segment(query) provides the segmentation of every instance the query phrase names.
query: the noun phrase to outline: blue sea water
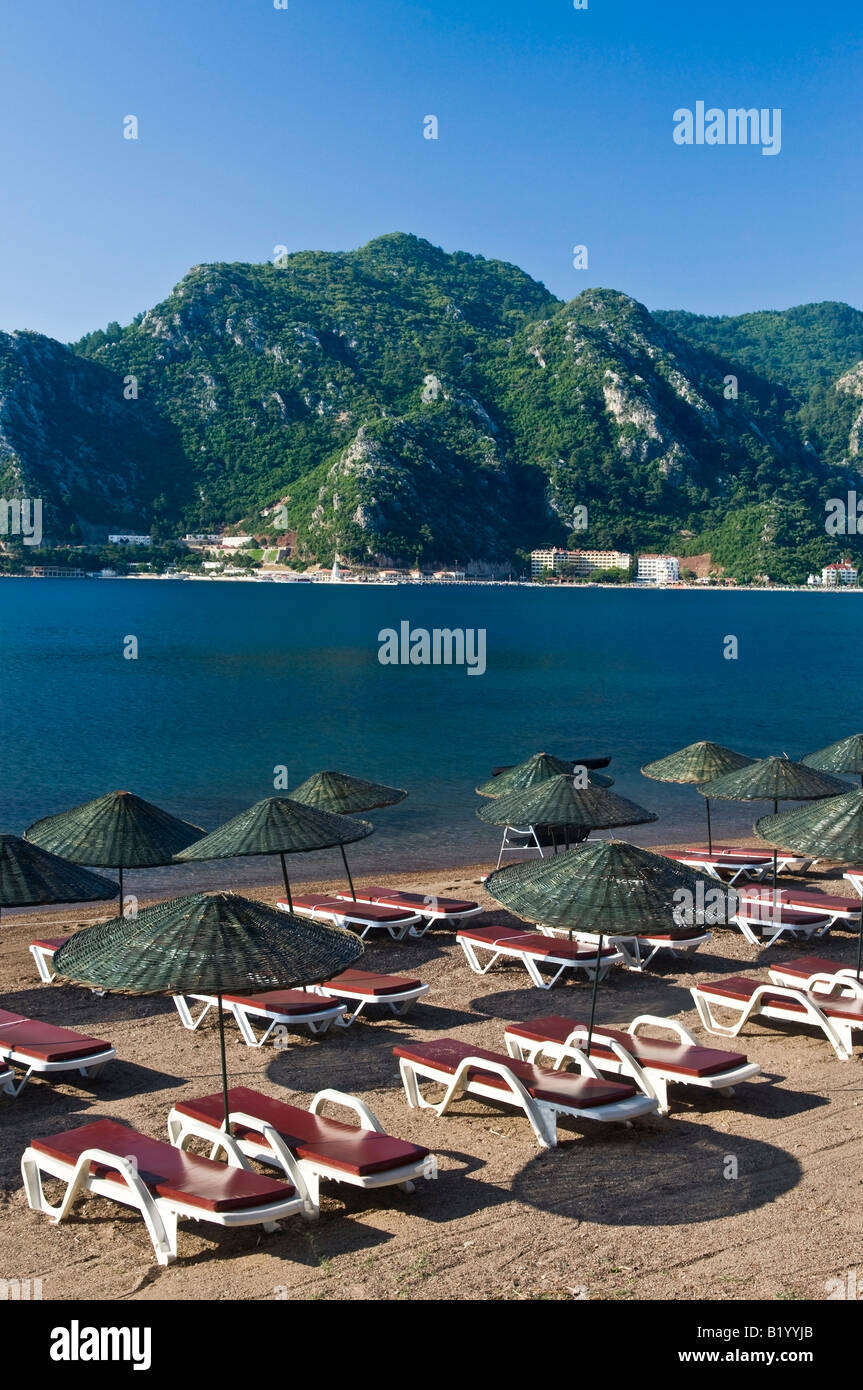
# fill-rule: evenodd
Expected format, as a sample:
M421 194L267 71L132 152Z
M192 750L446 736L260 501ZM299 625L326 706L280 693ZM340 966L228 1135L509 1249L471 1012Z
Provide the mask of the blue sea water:
M754 756L785 752L795 758L863 727L863 594L707 592L477 586L376 586L5 579L0 582L0 733L3 750L0 828L20 833L34 819L124 787L210 829L273 791L274 768L286 765L291 789L319 768L336 769L409 789L402 805L369 814L377 832L350 852L358 877L382 870L495 861L499 835L476 819L475 788L494 767L545 750L564 756L610 755L616 791L661 814L657 824L624 832L636 844L703 837L703 800L694 789L657 783L640 776L639 766L698 739L712 739ZM464 667L381 665L377 633L404 621L414 628L483 628L487 634L487 671L472 677ZM244 886L278 878L278 861L248 860L233 865L187 865L145 876L153 890L187 892L198 886ZM770 806L714 805L714 834L734 837ZM297 878L336 877L341 863L336 850L295 859ZM124 642L137 637L138 658L124 659ZM728 636L737 638L737 659L725 659Z

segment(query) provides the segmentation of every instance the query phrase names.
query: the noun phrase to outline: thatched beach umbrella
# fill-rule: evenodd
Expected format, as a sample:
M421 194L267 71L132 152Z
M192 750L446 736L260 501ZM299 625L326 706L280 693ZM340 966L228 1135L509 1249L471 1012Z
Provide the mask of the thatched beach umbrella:
M760 818L755 824L756 833L769 844L841 863L857 864L863 861L863 790L858 789L839 796L833 796L811 805ZM863 960L863 908L862 906L857 956L857 978L860 979Z
M347 815L388 807L400 803L407 795L407 791L372 782L335 771L321 771L311 776L293 791L291 799L334 814Z
M289 916L265 904L230 893L209 894L197 893L145 908L136 918L118 918L80 931L55 953L53 963L58 978L95 989L139 995L213 994L217 996L225 1126L228 1130L229 1105L224 1030L223 995L228 992L259 992L318 983L346 969L364 953L361 942L351 933L330 925Z
M614 778L594 771L573 762L564 760L543 752L533 755L521 763L492 778L476 788L477 794L490 798L498 798L511 792L525 789L560 775L572 775L576 767L582 766L587 770L587 785L609 789L614 783Z
M205 835L203 828L182 820L129 792L117 791L61 813L37 821L24 832L27 840L74 863L114 869L118 872L122 914L123 906L123 875L125 869L170 866L178 852Z
M110 901L121 891L116 883L69 862L13 834L1 833L0 838L0 915L4 907L18 907L83 902Z
M558 857L507 866L491 874L484 883L488 894L526 921L598 936L598 967L605 937L666 934L681 918L682 903L689 902L686 925L704 923L703 880L695 870L652 852L615 839L583 844ZM727 920L728 902L721 887L711 885L711 921ZM588 1052L594 1024L599 968L595 972L590 1014ZM689 896L681 899L681 889Z
M288 798L270 797L257 803L175 856L178 862L276 854L280 857L289 910L293 909L285 855L319 850L338 846L341 850L352 894L356 897L343 845L368 837L375 829L370 823L326 812Z
M709 741L699 741L683 748L659 760L647 764L641 768L641 774L653 780L685 784L703 784L751 764L755 760L725 747ZM712 854L712 836L709 796L706 800L708 844L708 851Z
M657 815L616 794L601 788L578 788L570 775L560 774L525 790L509 793L476 810L478 818L488 824L508 826L528 825L573 826L584 831L603 828L614 828L657 821Z
M863 734L855 734L805 756L800 760L804 765L827 773L856 774L861 775L861 786L863 786Z
M699 794L710 798L746 801L753 800L772 800L777 814L779 800L818 800L835 796L847 791L847 784L833 777L783 757L774 756L758 760L746 767L698 787ZM773 888L775 901L777 870L777 853L774 849L773 864Z

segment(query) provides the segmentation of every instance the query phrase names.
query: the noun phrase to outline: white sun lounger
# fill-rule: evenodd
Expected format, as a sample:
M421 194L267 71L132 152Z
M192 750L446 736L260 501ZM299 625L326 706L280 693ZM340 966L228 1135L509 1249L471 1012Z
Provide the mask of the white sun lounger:
M837 981L850 980L852 984L848 991L849 995L854 995L853 985L856 981L857 974L855 966L846 966L826 958L814 956L802 956L770 967L768 973L771 980L780 985L785 985L796 988L802 988L810 992L823 993L828 989L827 981Z
M831 918L823 914L814 913L779 902L775 908L769 900L763 899L758 901L748 900L741 912L736 914L730 919L740 930L746 940L753 946L772 946L786 937L796 940L808 941L820 939L829 932L832 924Z
M782 887L776 889L775 900L782 905L814 915L825 917L831 927L839 923L856 930L860 923L861 903L852 898L824 893L819 890L791 887ZM771 885L748 885L738 891L738 899L746 912L751 903L774 903L774 894Z
M666 853L666 857L700 870L709 877L722 881L722 873L729 873L728 884L735 885L739 879L761 881L772 874L773 862L772 853L729 848L710 852L705 848L697 847ZM790 871L805 873L812 864L813 860L779 851L777 859L777 874Z
M276 1230L278 1218L304 1210L305 1202L292 1185L253 1172L239 1148L224 1135L222 1142L228 1157L228 1165L184 1152L167 1143L144 1136L126 1124L104 1119L58 1134L33 1140L22 1157L21 1170L29 1206L60 1222L66 1217L79 1194L101 1196L138 1210L144 1219L160 1266L169 1264L177 1258L177 1220L204 1221L226 1227L261 1225L268 1231ZM59 1205L51 1205L43 1191L44 1175L66 1182L66 1191Z
M639 973L646 969L660 951L667 951L676 956L691 956L698 947L711 939L711 933L701 928L686 930L675 930L667 933L633 936L602 937L604 941L613 945L622 955L624 968ZM574 938L580 945L590 948L595 955L600 935L575 931ZM563 935L563 929L540 926L539 930L546 934L558 936Z
M736 1036L750 1019L769 1019L814 1027L820 1030L830 1043L840 1060L850 1060L853 1055L853 1032L863 1029L863 986L845 977L840 979L827 975L815 975L809 979L809 988L782 986L745 977L733 977L691 987L691 993L703 1026L711 1033ZM732 1024L719 1023L714 1012L717 1007L738 1015Z
M291 1028L307 1027L313 1035L322 1034L346 1012L344 1005L334 1000L325 1000L310 991L286 990L282 991L268 991L253 995L225 994L223 998L223 1009L234 1017L244 1042L251 1047L263 1047L276 1027ZM208 994L173 995L183 1027L191 1031L196 1030L210 1011L218 1008L218 997ZM252 1019L264 1020L268 1025L260 1039L255 1035ZM197 1018L193 1018L188 999L205 1005Z
M576 1075L551 1071L450 1038L430 1042L395 1046L408 1103L413 1108L429 1108L441 1117L461 1094L477 1096L524 1111L541 1147L550 1148L557 1144L557 1116L623 1122L658 1109L657 1100L639 1092L635 1086L602 1079L593 1063L575 1049L572 1056L584 1074ZM444 1099L435 1104L424 1098L419 1087L420 1078L445 1086Z
M857 868L843 872L842 878L849 882L863 899L863 869Z
M689 1030L676 1020L640 1014L625 1031L604 1026L594 1028L589 1056L599 1071L631 1077L645 1094L656 1099L660 1112L668 1113L668 1084L673 1083L719 1092L724 1096L733 1096L735 1086L760 1073L761 1065L749 1062L745 1055L701 1046ZM543 1054L554 1059L556 1069L585 1049L589 1032L586 1025L559 1015L508 1025L505 1035L507 1052L516 1059L533 1062ZM668 1030L676 1035L674 1040L642 1036L646 1027Z
M357 890L357 903L395 908L420 914L422 924L409 928L408 935L415 938L421 937L434 925L457 922L483 912L482 906L473 901L412 892L372 885ZM338 898L343 901L354 901L347 893L339 893Z
M415 978L383 974L350 968L322 984L308 987L309 991L326 998L335 999L354 1006L352 1014L345 1013L334 1021L336 1026L347 1028L368 1008L380 1007L387 1009L395 1016L404 1016L410 1012L417 1000L428 992L429 986Z
M589 949L575 942L562 941L539 932L523 932L516 928L506 926L462 927L455 938L461 946L470 969L476 974L483 975L501 958L519 961L524 966L532 983L540 989L550 989L567 970L577 971L591 981L596 971L597 948ZM612 966L623 963L624 957L614 946L605 947L600 958L599 977L601 981ZM539 966L551 967L555 971L550 979L545 979ZM488 953L489 959L482 965L478 955L479 950Z
M396 1185L406 1192L414 1191L415 1180L437 1178L437 1159L425 1148L388 1136L368 1107L358 1098L331 1089L318 1092L306 1110L242 1086L230 1089L228 1099L233 1140L248 1158L279 1168L305 1198L307 1215L318 1215L321 1180L345 1183L366 1190ZM195 1100L178 1102L169 1114L168 1131L172 1143L182 1148L188 1136L200 1137L212 1144L211 1158L222 1147L224 1103L220 1092ZM354 1110L359 1118L359 1124L348 1124L319 1116L320 1109L326 1101Z
M33 1076L52 1077L75 1072L91 1080L96 1079L109 1061L116 1057L116 1051L109 1043L69 1029L49 1024L0 1008L0 1069L5 1070L9 1067L23 1069L24 1075L18 1082L8 1081L5 1086L6 1093L18 1096Z
M420 912L394 907L356 902L351 898L345 899L328 895L311 894L293 897L293 910L296 915L324 921L355 932L363 940L373 931L385 931L395 940L402 940L423 920ZM287 899L279 899L276 905L282 911L290 911Z

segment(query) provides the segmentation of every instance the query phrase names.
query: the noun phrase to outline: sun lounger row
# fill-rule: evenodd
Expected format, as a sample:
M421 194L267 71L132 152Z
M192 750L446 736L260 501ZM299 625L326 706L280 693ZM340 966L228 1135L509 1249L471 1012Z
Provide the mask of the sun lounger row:
M373 886L358 891L356 899L345 893L335 895L319 894L292 895L291 905L286 899L279 899L276 906L283 911L292 911L297 915L323 921L354 931L364 940L373 932L386 932L393 940L402 941L407 937L420 938L435 924L457 921L483 911L479 904L468 900L442 898Z
M456 936L470 968L475 974L484 975L501 958L516 960L523 965L532 983L540 989L550 989L565 972L570 970L592 981L597 969L597 951L576 942L554 938L537 931L531 932L508 926L461 927ZM624 955L610 944L604 948L599 958L599 980L603 979L612 967L623 963ZM554 971L550 979L543 976L539 967ZM480 952L490 957L482 964Z
M12 1096L19 1095L33 1075L49 1077L75 1072L89 1079L98 1078L107 1063L117 1055L109 1042L90 1037L70 1029L45 1023L23 1015L0 1009L0 1089ZM23 1072L23 1076L17 1076L15 1069Z
M318 1092L307 1111L241 1086L229 1092L230 1119L237 1133L224 1132L221 1093L174 1105L168 1124L171 1143L155 1140L118 1121L103 1120L32 1141L22 1157L22 1174L29 1206L62 1222L80 1194L102 1196L138 1210L145 1221L159 1264L167 1265L177 1258L177 1221L189 1219L227 1227L259 1225L272 1232L281 1218L298 1212L310 1219L318 1214L320 1181L330 1180L368 1189L396 1185L411 1192L416 1179L437 1177L436 1158L425 1148L386 1136L371 1111L359 1099L334 1091ZM326 1101L351 1107L359 1116L359 1125L349 1125L317 1114ZM183 1146L191 1136L209 1140L214 1152L224 1152L227 1163L185 1152ZM43 1178L59 1179L67 1185L61 1201L53 1205L44 1194ZM250 1167L250 1157L278 1169L283 1180L261 1175Z
M618 936L602 938L622 954L624 968L639 973L646 969L660 952L668 952L673 955L690 956L698 947L711 939L710 932L702 928L684 928L663 933L632 936ZM599 940L598 934L574 931L574 940L582 947L590 950L595 955ZM543 934L559 937L569 935L564 929L541 926L540 930Z
M733 885L742 880L762 880L773 871L773 850L755 850L743 847L715 846L710 850L705 846L694 846L678 851L666 851L666 857L701 870L708 876L715 879L721 879L723 874L727 874L729 883ZM779 851L777 859L777 873L796 872L804 874L815 860Z
M266 991L251 995L224 994L223 1007L235 1020L245 1044L254 1047L262 1047L277 1029L308 1027L312 1034L318 1035L327 1031L331 1025L348 1028L366 1008L381 1006L398 1015L404 1015L422 995L428 992L429 986L416 979L350 969L324 984L304 989ZM218 1002L215 995L195 994L173 998L184 1027L194 1032ZM195 1019L189 1007L189 999L204 1005ZM268 1025L261 1036L255 1035L255 1021ZM349 1013L347 1003L354 1006Z
M815 972L802 983L780 985L742 976L736 976L691 987L691 993L703 1026L713 1034L736 1036L750 1019L767 1019L813 1027L821 1031L830 1043L840 1060L850 1060L853 1055L853 1033L863 1030L863 984L848 973ZM721 1023L716 1016L716 1010L726 1011L734 1016L732 1023Z

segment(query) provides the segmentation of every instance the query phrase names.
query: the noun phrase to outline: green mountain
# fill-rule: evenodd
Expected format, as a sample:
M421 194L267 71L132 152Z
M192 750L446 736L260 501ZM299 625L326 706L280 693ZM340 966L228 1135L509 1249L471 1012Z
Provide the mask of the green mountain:
M350 253L296 253L276 264L193 267L165 301L124 328L114 323L67 349L28 333L0 337L0 484L49 499L55 539L133 525L166 534L241 525L264 537L292 530L302 559L412 562L506 565L518 549L564 542L710 553L733 574L795 579L856 545L824 534L824 501L853 485L863 410L863 315L845 305L821 305L725 320L648 310L623 294L593 288L565 305L516 267L463 253L449 254L416 237L393 233ZM588 508L588 530L571 534L576 506Z

